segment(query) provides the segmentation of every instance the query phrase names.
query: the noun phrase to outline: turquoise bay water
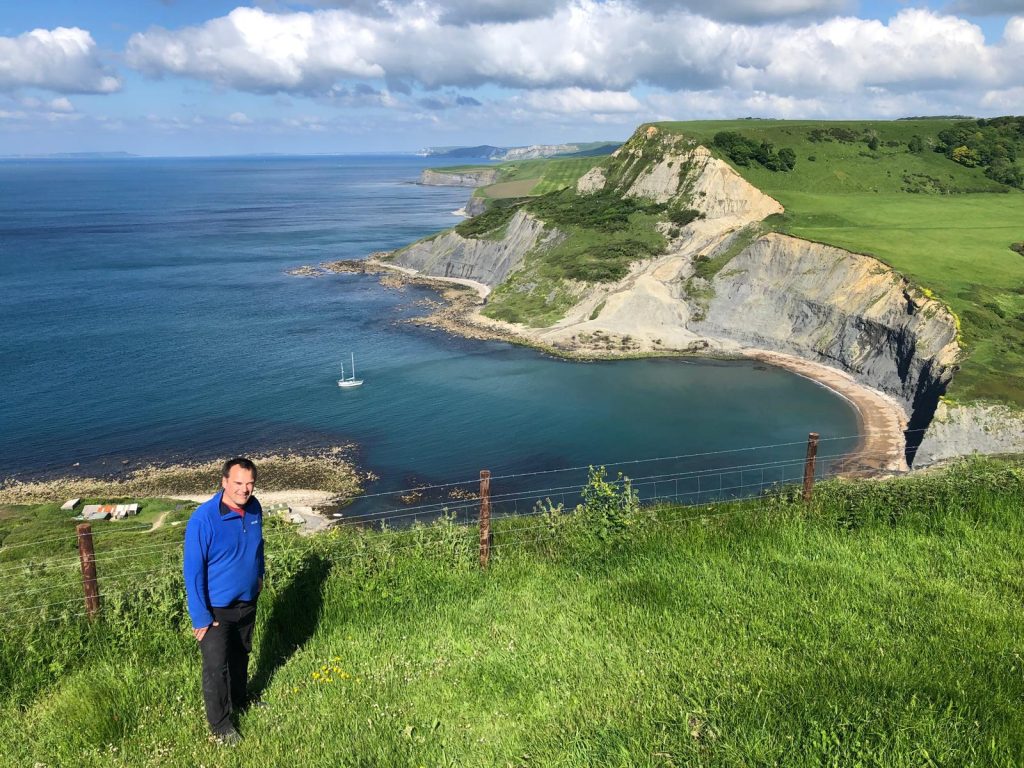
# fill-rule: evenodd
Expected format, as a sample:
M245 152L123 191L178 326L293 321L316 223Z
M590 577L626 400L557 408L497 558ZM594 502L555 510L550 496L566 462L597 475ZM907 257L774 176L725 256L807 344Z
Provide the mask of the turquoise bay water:
M381 476L370 493L474 478L482 467L501 475L526 475L495 481L495 493L509 493L509 505L527 504L527 494L579 484L581 473L528 474L571 467L699 453L712 455L620 467L636 478L662 474L661 487L641 485L647 496L679 493L681 471L799 459L809 430L822 433L824 454L850 447L857 422L849 404L811 382L786 372L752 364L671 360L569 363L505 344L461 339L398 322L423 311L416 303L434 294L424 289L387 290L369 276L292 277L285 269L397 247L458 221L450 214L464 203L469 190L421 187L412 183L428 161L417 157L334 157L0 162L0 393L0 477L78 471L100 472L120 470L122 461L165 461L277 449L309 449L351 441L359 445L358 461ZM352 351L365 386L341 391L334 383ZM392 496L364 500L363 510L382 512L397 504ZM784 447L736 453L713 452L782 443ZM739 478L741 484L757 483L758 468ZM718 475L723 489L736 479Z

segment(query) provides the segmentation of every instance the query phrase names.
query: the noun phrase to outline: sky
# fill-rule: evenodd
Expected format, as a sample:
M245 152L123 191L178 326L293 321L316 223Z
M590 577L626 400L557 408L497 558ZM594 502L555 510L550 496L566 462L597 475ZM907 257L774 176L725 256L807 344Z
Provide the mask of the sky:
M197 0L0 0L0 155L119 151L156 156L292 153L413 152L427 147L487 144L502 146L625 139L642 122L745 117L832 119L862 119L947 114L986 116L1024 113L1024 0L367 0L259 0L249 3Z

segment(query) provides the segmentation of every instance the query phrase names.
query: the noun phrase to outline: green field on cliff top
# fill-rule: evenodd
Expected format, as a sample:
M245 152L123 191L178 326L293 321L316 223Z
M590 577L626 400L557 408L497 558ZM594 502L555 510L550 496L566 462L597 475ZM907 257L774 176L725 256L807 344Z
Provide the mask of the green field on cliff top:
M144 521L166 512L162 529L149 533L130 521L93 524L104 601L99 620L82 619L73 520L53 504L0 508L0 566L3 570L0 658L0 765L25 766L518 766L903 766L1020 766L1024 760L1024 681L1021 550L1024 473L1018 463L981 460L914 477L820 483L809 506L795 488L750 501L641 509L604 493L582 512L498 520L491 568L481 573L477 561L478 529L442 522L409 530L368 531L349 527L305 538L277 520L267 519L267 585L259 607L251 673L268 706L241 715L242 746L219 750L205 740L198 655L185 611L181 566L183 524L191 510L166 500L143 500Z
M747 120L656 123L659 130L688 136L710 147L755 186L780 201L787 210L767 223L777 231L877 257L944 301L959 317L966 357L947 394L958 400L991 400L1024 407L1024 245L1024 222L1024 191L995 179L983 153L942 153L942 132L971 127L973 121L954 119L917 120L844 122ZM558 298L556 274L544 279L544 269L533 267L529 278L541 286L532 295L512 289L497 293L494 313L534 324L553 321L572 303L569 297ZM594 164L614 168L615 158L585 158L570 160L538 160L500 166L502 182L537 180L528 193L535 196L572 186ZM715 137L722 132L735 132L757 144L767 142L776 150L793 150L796 165L789 171L772 171L752 159L741 165L715 146ZM1004 180L1024 171L1024 133L1013 138L1021 155L996 162ZM506 197L506 190L521 195L525 185L479 189L482 196ZM963 139L969 144L984 141L984 125ZM555 302L540 300L540 294L556 296Z

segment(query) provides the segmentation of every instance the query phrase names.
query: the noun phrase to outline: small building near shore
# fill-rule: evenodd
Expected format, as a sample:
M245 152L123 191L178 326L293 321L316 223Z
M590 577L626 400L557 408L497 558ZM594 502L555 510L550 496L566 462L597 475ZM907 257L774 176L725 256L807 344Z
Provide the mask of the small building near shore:
M129 516L137 515L139 510L138 502L129 504L98 504L86 505L83 509L81 518L88 521L93 520L106 520L113 519L117 520L124 519Z

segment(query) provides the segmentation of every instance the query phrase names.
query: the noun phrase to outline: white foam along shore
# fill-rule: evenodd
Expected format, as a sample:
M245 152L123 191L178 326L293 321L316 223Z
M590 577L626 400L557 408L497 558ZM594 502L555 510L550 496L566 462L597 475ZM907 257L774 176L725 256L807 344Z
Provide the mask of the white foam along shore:
M481 300L487 299L492 290L488 285L471 279L437 276L424 274L415 269L401 266L373 259L367 259L367 264L387 270L391 270L414 279L432 282L444 282L471 288L476 292Z

